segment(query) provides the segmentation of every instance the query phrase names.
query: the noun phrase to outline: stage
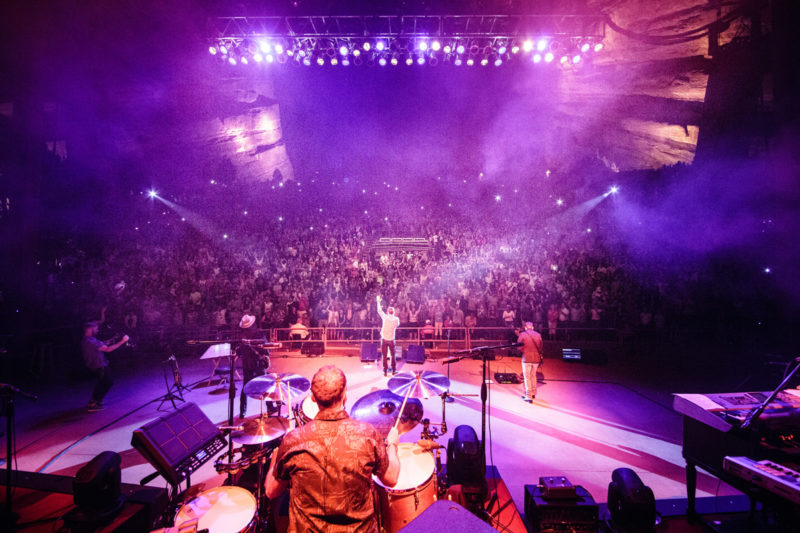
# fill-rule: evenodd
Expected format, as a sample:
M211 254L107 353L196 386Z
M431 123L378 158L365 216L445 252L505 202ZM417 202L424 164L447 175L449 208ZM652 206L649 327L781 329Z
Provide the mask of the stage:
M695 368L695 374L684 375L680 361L660 366L656 357L637 357L615 353L602 365L565 362L557 356L548 357L540 375L536 399L530 405L521 399L522 384L488 384L486 464L494 466L521 516L524 512L524 485L537 483L542 476L563 476L586 489L597 502L605 502L612 471L623 466L634 470L660 501L686 498L685 462L681 455L681 417L671 409L671 392L702 392L709 379L697 374L698 361L685 362ZM155 470L131 445L132 431L173 409L168 401L157 410L166 389L164 368L153 356L143 359L132 352L115 356L115 383L105 400L105 410L89 413L86 408L93 381L63 383L54 376L25 390L39 395L38 402L17 398L17 470L70 476L103 450L115 451L122 456L122 483L136 484ZM398 370L430 370L447 375L449 370L454 402L446 404L447 433L437 441L445 447L456 426L467 424L481 435L481 361L467 359L448 365L429 359L423 365L400 362ZM348 377L347 407L369 392L385 388L387 381L375 364L363 363L358 356L335 356L307 357L297 352L273 352L270 371L295 373L310 378L321 365L333 364L342 368ZM195 403L214 423L225 424L228 410L228 389L216 379L208 384L212 363L199 359L199 353L179 356L183 382L192 388L184 394L185 401ZM737 491L702 471L698 475L698 497L737 495ZM222 485L224 476L215 472L212 459L190 477L195 491ZM519 359L501 355L489 363L488 376L493 377L495 372L519 373ZM435 424L442 421L442 399L434 397L422 400L425 417ZM423 426L419 425L399 439L403 442L416 442ZM249 399L248 415L259 414L258 401ZM154 487L167 486L160 476L148 484ZM236 415L241 381L237 381ZM516 530L510 523L494 526ZM172 373L166 372L166 382L172 384Z

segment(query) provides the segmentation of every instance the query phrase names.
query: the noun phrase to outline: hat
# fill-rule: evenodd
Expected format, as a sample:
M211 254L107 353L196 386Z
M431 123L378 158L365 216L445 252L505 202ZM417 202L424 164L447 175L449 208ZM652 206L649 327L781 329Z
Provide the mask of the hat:
M525 329L533 329L533 323L531 322L525 322Z
M431 320L430 319L426 319L426 324L430 324L431 322Z
M250 328L255 322L255 316L247 314L243 315L240 321L239 326L240 328L245 329Z

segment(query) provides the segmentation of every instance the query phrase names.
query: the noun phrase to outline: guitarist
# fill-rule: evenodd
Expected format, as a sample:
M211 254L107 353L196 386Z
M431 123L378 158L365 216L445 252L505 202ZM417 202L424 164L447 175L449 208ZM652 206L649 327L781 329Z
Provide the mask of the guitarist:
M104 353L113 351L129 341L128 335L124 335L118 342L110 345L96 338L99 328L98 323L92 321L84 324L84 335L81 344L82 355L87 368L96 376L97 382L92 392L91 400L88 405L88 411L98 411L102 409L102 402L103 398L114 383L109 370L109 362Z

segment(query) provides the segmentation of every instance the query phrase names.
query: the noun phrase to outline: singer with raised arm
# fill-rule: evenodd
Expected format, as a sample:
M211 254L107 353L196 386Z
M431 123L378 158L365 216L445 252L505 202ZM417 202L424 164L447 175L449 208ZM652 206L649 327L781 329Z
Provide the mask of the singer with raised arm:
M115 350L130 340L128 335L124 335L118 342L110 345L96 338L99 330L98 322L91 321L84 324L84 334L81 344L82 353L86 367L94 374L97 379L88 407L88 411L97 411L102 409L102 400L113 384L109 368L109 362L105 354Z
M397 372L396 368L395 345L395 341L396 331L400 323L399 318L395 314L395 309L389 306L385 314L381 308L381 296L377 295L376 299L377 303L377 311L382 321L381 332L381 355L384 376L388 375L389 357L391 360L391 369L394 376Z
M543 344L541 335L535 331L531 322L525 322L525 329L518 337L517 342L522 344L522 369L525 392L521 399L531 404L536 395L537 382L536 377L538 368L543 359Z

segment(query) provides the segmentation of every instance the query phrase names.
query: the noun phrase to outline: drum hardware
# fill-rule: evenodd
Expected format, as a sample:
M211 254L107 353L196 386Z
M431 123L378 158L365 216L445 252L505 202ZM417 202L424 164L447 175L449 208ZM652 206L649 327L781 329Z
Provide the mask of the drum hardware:
M433 455L416 444L404 442L398 445L398 455L401 465L399 479L393 487L386 487L374 476L376 497L378 501L376 507L379 511L379 521L381 530L387 533L394 533L409 523L431 505L437 499L438 485L438 477L435 467Z
M206 530L210 533L237 533L252 532L256 526L257 508L256 500L250 492L242 488L234 486L221 486L201 492L198 496L185 503L179 510L175 518L175 524L180 532L187 524L192 530Z
M230 437L234 443L248 446L269 444L281 438L285 434L289 424L287 419L279 417L271 417L262 415L247 420L240 426L243 430L232 430Z
M251 380L245 385L243 390L246 396L258 400L262 402L267 399L276 400L283 404L287 404L287 416L290 421L294 419L292 416L293 412L293 400L298 400L310 390L310 381L306 378L296 374L290 373L271 373L263 376L259 376Z

